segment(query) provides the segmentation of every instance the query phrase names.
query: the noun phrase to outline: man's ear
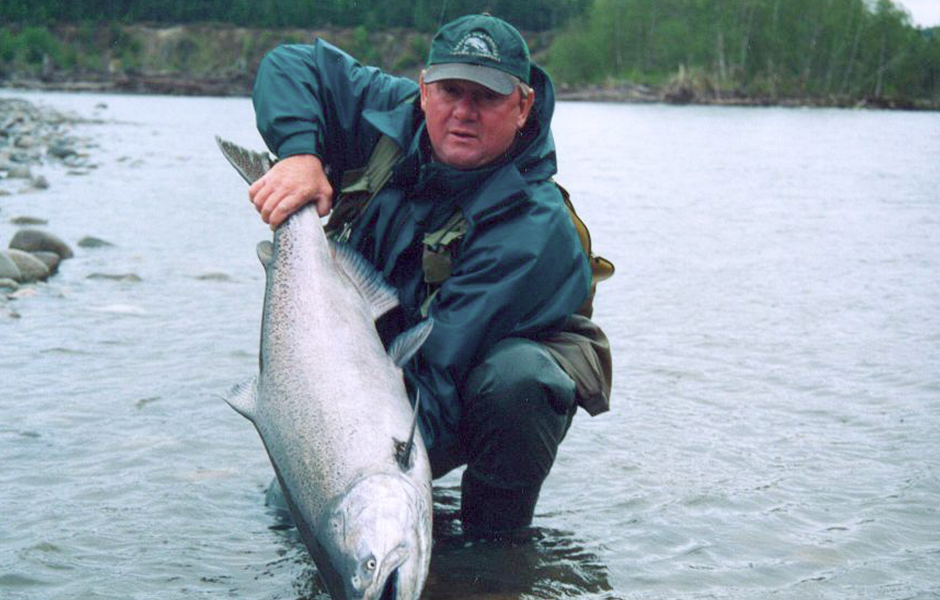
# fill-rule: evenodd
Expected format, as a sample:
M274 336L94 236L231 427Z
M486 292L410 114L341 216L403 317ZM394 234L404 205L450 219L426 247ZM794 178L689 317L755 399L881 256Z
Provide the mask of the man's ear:
M422 111L426 111L426 106L428 94L428 87L424 80L425 70L422 70L419 74L420 98L420 104Z
M521 130L527 121L535 100L535 90L531 90L527 96L523 97L520 90L520 114L517 123L517 129Z

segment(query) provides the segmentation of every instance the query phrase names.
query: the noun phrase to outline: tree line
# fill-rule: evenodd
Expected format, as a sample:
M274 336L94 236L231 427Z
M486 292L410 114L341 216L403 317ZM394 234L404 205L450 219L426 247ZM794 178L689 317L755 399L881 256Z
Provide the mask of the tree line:
M71 27L83 41L81 48L91 47L104 29L110 38L105 51L131 66L142 63L140 44L121 32L123 25L137 23L156 25L215 22L233 24L267 32L334 27L353 28L362 48L347 48L363 60L389 63L372 44L371 32L402 27L427 33L457 15L485 11L505 18L527 32L544 32L533 50L558 83L574 85L628 82L663 86L681 80L717 96L838 100L878 98L923 99L940 106L940 28L926 30L913 26L907 13L891 0L407 0L105 0L0 1L0 70L24 63L84 64L93 62L96 56L66 47L75 36L62 36L61 27ZM410 50L405 57L419 65L421 52ZM248 52L242 61L255 59L256 52ZM546 52L541 42L552 40Z
M463 14L485 12L500 15L521 29L539 31L558 27L575 15L584 13L590 0L145 0L43 0L17 1L0 3L0 23L19 23L33 25L48 25L89 21L111 21L174 24L212 21L259 28L281 28L352 27L362 25L374 30L397 27L414 28L425 31L433 31L442 23Z
M940 100L940 36L937 28L925 30L912 26L908 13L889 0L652 0L596 0L583 15L571 21L554 40L549 61L556 79L575 84L622 79L651 83L662 82L680 71L719 91L770 97L872 98L901 97Z

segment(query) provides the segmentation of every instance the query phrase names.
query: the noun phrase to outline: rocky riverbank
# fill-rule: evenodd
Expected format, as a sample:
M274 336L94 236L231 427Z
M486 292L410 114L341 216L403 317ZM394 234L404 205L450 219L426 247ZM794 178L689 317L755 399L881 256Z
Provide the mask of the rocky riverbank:
M96 166L92 160L93 141L72 135L72 125L88 121L74 115L69 115L19 99L0 98L0 217L16 227L16 231L7 241L0 236L0 316L18 317L19 313L10 305L15 301L34 294L33 288L56 274L61 262L74 256L74 249L58 236L42 228L47 224L47 219L34 215L10 215L7 211L7 199L26 194L50 194L52 186L43 171L50 168L73 175L88 175ZM109 245L104 241L87 235L77 242L78 247L85 249Z

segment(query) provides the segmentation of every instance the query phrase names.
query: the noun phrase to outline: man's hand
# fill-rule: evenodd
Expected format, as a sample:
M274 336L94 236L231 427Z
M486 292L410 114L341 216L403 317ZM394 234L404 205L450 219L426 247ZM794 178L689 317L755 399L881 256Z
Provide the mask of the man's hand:
M296 211L308 203L315 202L317 213L321 216L326 216L332 207L333 191L319 158L314 155L294 155L279 161L262 177L249 187L249 197L261 216L262 220L274 229Z

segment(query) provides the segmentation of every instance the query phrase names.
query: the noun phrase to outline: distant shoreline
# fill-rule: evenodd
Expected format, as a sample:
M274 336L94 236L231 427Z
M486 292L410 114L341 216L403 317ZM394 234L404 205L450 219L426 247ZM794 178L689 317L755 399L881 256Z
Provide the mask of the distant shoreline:
M659 87L637 84L621 83L609 86L593 85L579 87L563 86L556 87L556 99L561 101L648 104L766 107L800 107L931 111L940 111L940 102L870 98L861 100L849 98L782 98L705 94L697 92L690 86L672 85ZM178 75L153 75L121 74L111 79L74 79L62 78L51 81L21 78L0 79L0 87L13 90L88 93L104 93L225 97L251 97L251 82L244 77L215 78L207 77L182 77Z
M0 43L8 42L0 56L0 87L42 91L51 91L244 97L249 96L258 66L265 54L277 45L321 39L343 48L364 64L375 65L386 72L416 79L427 54L428 34L412 29L392 29L372 32L368 28L276 29L247 28L215 23L198 23L170 26L137 23L120 25L112 23L92 26L68 24L19 31L15 36L0 25ZM566 77L555 77L557 99L565 101L750 106L826 107L919 110L940 110L940 97L915 98L889 92L883 97L861 96L857 94L812 95L806 87L772 79L756 87L738 84L733 76L714 74L707 68L679 64L675 72L632 76L634 81L615 78L593 79L598 83L565 85ZM526 37L534 60L540 64L548 62L550 49L555 47L556 31L529 32ZM853 89L842 84L821 89Z

